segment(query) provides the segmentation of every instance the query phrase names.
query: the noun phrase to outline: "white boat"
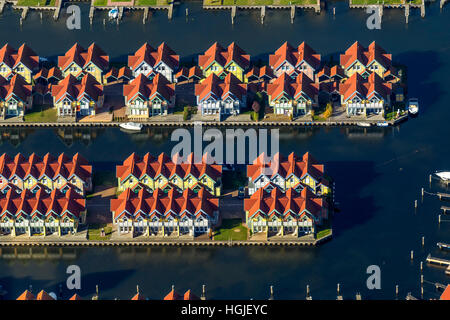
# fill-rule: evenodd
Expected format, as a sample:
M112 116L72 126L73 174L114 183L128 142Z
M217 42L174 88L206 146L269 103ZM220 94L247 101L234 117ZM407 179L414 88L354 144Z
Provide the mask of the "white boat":
M441 179L441 180L446 181L450 180L450 171L438 171L440 172L435 172L435 175Z
M385 121L386 122L379 122L378 121L377 126L381 127L385 127L389 126L389 123Z
M419 111L419 106L418 99L416 98L410 98L408 104L408 110L410 114L414 115L418 113Z
M117 7L112 9L108 12L108 15L109 19L117 19L119 15L119 11Z
M125 123L121 123L119 126L123 129L133 131L141 131L143 127L143 125L139 123L132 122L129 122Z
M356 122L357 126L364 127L370 127L371 125L370 123L364 122L357 122L357 124Z

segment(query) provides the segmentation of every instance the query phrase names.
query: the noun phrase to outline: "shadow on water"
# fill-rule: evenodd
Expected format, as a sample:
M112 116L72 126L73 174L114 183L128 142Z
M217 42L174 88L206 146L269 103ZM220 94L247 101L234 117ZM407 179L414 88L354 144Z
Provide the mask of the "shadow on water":
M336 162L333 161L326 164L329 174L335 180L336 188L336 193L335 200L339 203L338 207L340 212L335 213L333 223L333 237L339 237L340 234L346 232L356 226L368 223L373 217L378 208L375 205L374 197L371 195L363 195L364 189L368 186L377 178L377 174L375 170L375 163L371 161L356 161L344 162L340 161Z

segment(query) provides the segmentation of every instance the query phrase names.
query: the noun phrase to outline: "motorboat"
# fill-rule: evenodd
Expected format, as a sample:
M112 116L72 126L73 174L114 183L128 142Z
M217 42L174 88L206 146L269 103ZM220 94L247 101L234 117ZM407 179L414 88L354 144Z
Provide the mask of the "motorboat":
M449 181L450 179L450 171L438 171L434 173L434 174L442 180L445 181Z
M417 98L410 98L408 104L408 110L411 115L416 115L419 111L419 103Z
M109 19L117 19L119 15L119 11L117 7L116 7L112 9L108 12L108 15Z
M371 127L371 124L366 122L357 122L356 125L360 127Z
M121 123L119 126L123 129L131 131L141 131L143 127L143 125L139 123L132 122L129 122L125 123Z
M377 125L379 127L385 127L389 126L389 123L385 121L383 122L378 122Z

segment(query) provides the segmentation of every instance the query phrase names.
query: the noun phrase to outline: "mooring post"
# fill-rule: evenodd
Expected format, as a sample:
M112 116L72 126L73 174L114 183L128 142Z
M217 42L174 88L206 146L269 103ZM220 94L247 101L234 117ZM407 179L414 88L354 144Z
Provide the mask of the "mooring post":
M399 291L399 287L400 286L396 285L395 294L396 292L396 298L398 298Z
M430 173L429 178L429 182L431 188L432 179L432 176Z
M421 261L420 264L420 270L422 273L423 269L423 261Z
M419 207L418 206L418 203L416 199L414 204L415 208Z
M412 249L410 255L411 260L415 259L414 258L414 253Z
M439 225L441 222L441 216L439 213L438 220Z
M422 247L424 247L424 244L425 238L426 237L422 236Z
M310 296L310 288L308 284L306 287L306 298L308 299Z
M422 201L423 203L424 195L424 189L422 186L421 193L422 197Z

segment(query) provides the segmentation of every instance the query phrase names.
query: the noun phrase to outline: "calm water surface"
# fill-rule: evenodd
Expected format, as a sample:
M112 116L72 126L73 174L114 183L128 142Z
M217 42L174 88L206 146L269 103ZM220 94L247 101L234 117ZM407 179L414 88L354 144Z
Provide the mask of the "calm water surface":
M436 191L446 189L436 182L430 187L427 182L429 173L438 169L450 169L449 127L447 123L450 116L448 75L450 71L450 5L440 12L437 2L428 5L426 19L421 19L418 10L413 11L409 25L405 26L403 11L386 9L381 30L371 31L365 28L366 14L361 10L348 11L348 3L339 1L330 3L328 8L337 7L335 18L329 10L318 15L311 12L298 12L293 25L289 20L289 12L268 12L265 24L261 26L258 13L239 12L235 26L231 25L229 12L208 12L201 9L200 2L190 2L177 7L172 21L168 21L166 12L155 12L146 25L142 25L142 14L126 14L119 27L108 23L103 27L104 14L98 13L91 28L88 21L88 6L82 4L83 22L81 31L67 31L64 19L41 22L38 13L31 12L20 29L19 13L7 8L0 18L0 43L8 42L17 46L26 41L39 54L54 59L77 41L86 46L94 40L109 53L112 60L123 60L146 40L155 46L164 40L188 62L216 40L226 45L234 40L257 59L263 59L286 40L296 44L304 40L325 56L335 56L358 39L367 45L374 40L393 53L396 61L408 66L410 96L419 96L421 103L421 116L396 128L363 130L335 128L282 130L280 148L283 153L309 151L326 164L327 169L336 181L336 199L340 204L341 212L335 216L335 238L319 248L121 248L64 249L62 258L44 260L34 259L11 259L6 255L0 258L0 282L9 293L7 298L15 298L29 285L38 290L58 291L58 286L65 283L67 265L78 264L83 272L81 296L88 297L94 293L95 284L99 284L102 297L127 299L133 295L137 283L147 297L161 299L174 283L181 293L190 288L200 294L201 284L207 284L208 298L267 299L269 285L274 284L277 298L303 299L308 283L314 299L335 299L336 284L340 283L344 298L351 299L358 290L366 299L395 299L395 285L399 284L401 299L409 292L419 296L419 263L430 253L450 259L450 254L438 251L435 245L437 241L449 242L450 222L437 224L440 202L429 196L420 204L420 188ZM128 135L117 129L54 130L50 129L21 130L1 129L0 152L17 153L80 152L98 168L121 161L133 151L140 153L168 151L174 145L170 140L171 129L154 129L138 135ZM381 290L369 291L366 287L366 268L373 264L380 265L382 273ZM425 266L425 280L446 283L444 270ZM432 286L425 285L425 296L432 299L438 296ZM410 261L410 250L415 252L415 261ZM413 210L416 198L419 202L418 211ZM189 18L185 17L185 6L189 7ZM425 248L421 246L421 236L425 236ZM65 289L64 296L73 295Z

